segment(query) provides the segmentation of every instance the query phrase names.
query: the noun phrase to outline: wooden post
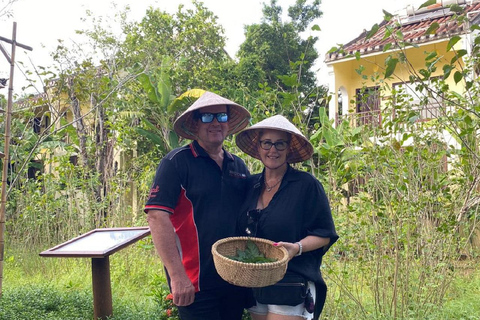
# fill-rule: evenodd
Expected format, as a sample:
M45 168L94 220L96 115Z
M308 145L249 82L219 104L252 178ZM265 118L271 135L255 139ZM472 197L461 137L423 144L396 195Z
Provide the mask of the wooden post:
M0 41L4 41L12 45L10 58L1 45L0 49L10 64L10 74L8 94L8 100L5 118L5 136L4 151L1 191L0 218L0 297L2 297L3 279L4 250L5 244L5 240L4 236L5 232L5 224L6 220L5 216L7 193L7 183L9 159L9 147L11 135L11 121L13 98L13 81L15 61L15 51L17 45L31 51L33 48L17 43L16 40L16 21L13 24L12 40L6 39L0 36Z
M102 258L92 258L92 279L93 293L94 315L94 319L106 319L113 314L112 297L111 286L110 273L109 256Z
M7 106L5 118L5 135L3 167L2 176L1 195L0 218L0 297L2 296L3 280L4 249L5 245L5 240L4 238L6 217L5 219L6 197L9 157L9 147L11 135L11 130L10 128L11 124L13 89L13 80L15 57L16 25L14 21L13 28L12 41L13 41L10 59L9 58L10 66L10 75Z

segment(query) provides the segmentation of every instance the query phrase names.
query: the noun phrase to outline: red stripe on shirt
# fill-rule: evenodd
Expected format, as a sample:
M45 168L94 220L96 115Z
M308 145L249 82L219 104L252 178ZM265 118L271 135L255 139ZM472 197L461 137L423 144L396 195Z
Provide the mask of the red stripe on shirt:
M146 205L144 209L145 213L146 212L149 210L160 210L165 211L171 214L173 214L174 210L171 208L165 206L155 205Z
M189 278L194 286L196 291L199 291L200 260L198 236L198 232L195 223L193 213L193 206L190 200L186 196L183 188L173 215L170 215L170 219L180 242L180 250L182 257L182 262Z
M190 143L189 146L193 155L195 158L198 157L198 153L193 143Z

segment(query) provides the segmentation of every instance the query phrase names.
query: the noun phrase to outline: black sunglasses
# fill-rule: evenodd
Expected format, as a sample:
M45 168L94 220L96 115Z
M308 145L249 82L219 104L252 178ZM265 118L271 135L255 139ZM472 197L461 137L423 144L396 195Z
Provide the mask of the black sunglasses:
M286 149L288 145L288 142L286 141L278 141L274 143L269 140L260 140L260 147L265 150L269 150L273 147L274 145L277 151L282 151Z
M262 211L259 209L255 209L247 211L247 226L245 230L248 236L256 236L258 226L258 222L260 218Z
M201 121L203 123L210 123L216 118L219 123L226 123L228 120L228 113L224 112L219 112L221 113L199 113L198 117Z

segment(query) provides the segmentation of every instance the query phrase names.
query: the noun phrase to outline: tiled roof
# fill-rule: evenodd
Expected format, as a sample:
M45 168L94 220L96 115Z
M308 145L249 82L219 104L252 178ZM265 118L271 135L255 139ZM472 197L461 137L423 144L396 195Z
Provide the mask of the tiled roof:
M25 98L23 98L14 102L14 108L17 109L29 107L41 104L45 104L47 100L47 94L45 93L38 93Z
M325 63L337 61L357 52L363 55L378 52L382 52L385 45L392 43L392 50L394 39L392 36L385 38L387 27L391 28L402 33L405 41L410 43L419 44L436 41L468 32L465 28L465 24L458 24L457 21L452 20L453 12L451 12L449 7L442 7L441 4L437 4L411 14L405 17L395 16L389 21L382 21L377 32L370 38L366 39L368 32L364 31L355 39L343 46L343 52L337 51L326 54ZM480 16L480 0L475 0L463 6L471 23L477 23ZM424 34L434 22L438 23L439 27L434 34Z

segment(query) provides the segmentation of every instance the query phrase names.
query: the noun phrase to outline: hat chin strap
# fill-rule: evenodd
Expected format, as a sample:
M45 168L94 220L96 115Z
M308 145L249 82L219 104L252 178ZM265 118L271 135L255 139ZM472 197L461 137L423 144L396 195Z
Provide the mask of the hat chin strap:
M192 136L196 138L198 138L197 134L192 132L186 128L185 123L184 121L181 126L182 130L187 134ZM196 140L195 138L194 140Z
M241 127L242 124L246 122L244 121L248 121L247 118L244 118L243 120L239 122L236 126L232 128L233 129L228 131L236 131L237 128Z

